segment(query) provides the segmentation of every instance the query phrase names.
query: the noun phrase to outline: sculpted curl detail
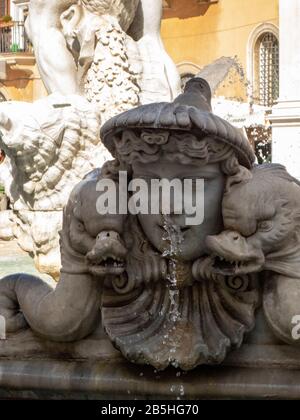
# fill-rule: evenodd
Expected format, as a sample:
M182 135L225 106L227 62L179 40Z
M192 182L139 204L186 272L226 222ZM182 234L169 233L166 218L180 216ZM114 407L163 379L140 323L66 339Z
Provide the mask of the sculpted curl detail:
M177 133L168 134L167 132L153 133L147 131L137 134L129 130L123 132L121 137L116 137L115 141L116 155L120 161L130 165L135 161L139 161L143 163L156 162L159 160L161 154L164 153L168 160L184 164L199 164L204 165L208 163L223 162L230 158L229 163L224 165L224 169L232 174L238 171L237 159L232 160L234 153L229 145L220 142L209 137L199 138L191 134Z
M197 78L187 84L186 92L171 103L152 104L125 112L106 123L101 132L102 141L112 153L114 160L107 162L101 169L91 173L73 191L65 208L61 238L62 271L56 288L36 278L20 274L0 279L0 315L9 315L9 331L14 332L27 325L37 334L48 340L65 342L79 340L91 334L100 324L113 344L131 362L150 365L162 370L169 366L189 370L203 364L218 364L223 362L228 352L241 345L245 334L251 331L255 324L255 312L260 302L260 291L255 274L216 273L213 266L214 258L208 255L207 236L212 237L223 228L221 213L222 200L232 195L237 184L251 185L252 148L240 132L212 114L210 103L211 93L206 82ZM174 209L174 194L169 212L144 212L125 214L98 213L99 198L108 200L112 193L116 203L123 189L130 186L118 183L118 173L127 170L127 183L133 179L204 180L204 219L195 224L189 224L187 206L178 214ZM97 183L104 178L113 188L107 195ZM193 200L199 198L193 188L191 194ZM151 199L152 190L148 189L146 198ZM159 193L159 205L163 201ZM289 217L284 212L284 221Z

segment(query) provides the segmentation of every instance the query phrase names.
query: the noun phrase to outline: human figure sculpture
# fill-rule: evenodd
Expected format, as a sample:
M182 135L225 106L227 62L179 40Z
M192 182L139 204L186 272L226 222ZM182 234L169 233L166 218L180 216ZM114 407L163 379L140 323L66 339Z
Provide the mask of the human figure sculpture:
M100 132L104 143L116 160L105 163L100 173L93 173L75 188L64 211L64 220L61 238L62 270L56 289L37 278L20 274L4 278L0 282L0 314L8 319L8 332L14 332L27 325L37 334L47 340L62 342L80 340L92 333L100 321L113 344L132 362L150 364L161 370L171 365L188 370L202 364L220 364L230 349L241 345L245 333L255 326L255 310L260 302L256 275L230 276L215 275L205 263L207 256L206 236L218 234L222 229L221 206L226 179L235 176L243 177L254 161L252 149L239 130L211 113L211 93L208 85L203 79L195 79L187 84L186 91L171 103L150 104L125 112L106 123ZM114 214L100 215L96 205L101 194L97 189L98 182L104 179L117 180L119 171L126 171L129 181L136 178L205 179L205 211L207 215L202 225L186 226L185 214L129 215Z
M161 63L166 67L159 77L162 81L163 90L168 86L170 98L179 91L179 78L174 64L165 51L160 36L160 27L162 11L162 0L56 0L31 0L30 5L29 16L26 22L26 29L33 44L40 73L49 93L57 92L64 95L79 94L86 94L91 101L102 83L99 83L93 87L93 94L85 92L86 75L94 60L99 60L94 56L97 50L96 44L104 38L109 37L109 33L117 27L125 34L129 32L131 36L125 37L124 41L132 46L127 48L120 37L120 47L115 41L114 50L114 56L122 55L120 48L125 48L126 53L129 57L129 64L136 68L137 75L147 73L143 85L154 85L150 75L143 66L143 54L147 54L148 68L150 63L156 61ZM98 54L109 56L109 47ZM112 77L114 68L110 68ZM90 78L99 77L92 74ZM138 47L133 45L136 40ZM101 74L103 79L103 68ZM108 42L104 45L108 47Z
M262 301L264 314L271 330L282 341L290 345L299 345L292 336L293 318L299 307L299 212L300 194L299 183L280 165L253 166L254 155L250 145L241 132L212 113L210 88L203 79L196 78L187 83L185 92L173 101L146 105L125 112L111 119L102 127L101 138L115 159L105 163L101 169L93 171L75 187L65 208L61 242L62 267L59 281L56 287L38 278L24 274L11 275L0 280L0 314L10 335L29 327L36 335L47 341L66 343L85 339L101 325L111 342L131 362L150 365L162 370L171 365L188 371L199 365L222 363L230 350L241 346L245 335L254 328L257 309ZM187 223L187 210L177 213L174 198L169 213L125 212L103 212L98 203L104 201L106 192L101 189L102 182L116 186L115 202L121 202L120 173L127 174L125 189L135 180L142 179L149 185L154 180L192 180L197 186L197 180L204 179L204 220L194 225ZM192 187L192 197L197 192ZM153 198L150 188L149 198Z
M124 15L128 16L126 22L124 22L125 30L127 30L133 20L137 6L138 0L131 1L111 1L103 0L96 1L92 0L88 1L66 0L61 1L53 0L48 1L40 0L32 0L30 3L30 12L26 24L26 28L34 47L40 73L49 93L56 92L66 95L75 94L79 93L76 64L72 51L69 50L62 29L62 24L65 18L69 20L74 19L78 22L83 16L87 7L88 11L104 15L111 13L112 9L116 16Z
M53 92L57 91L66 95L79 93L79 89L77 85L75 64L71 52L67 49L65 40L60 28L60 15L68 8L77 2L77 0L63 0L59 1L53 0L48 1L38 0L34 0L30 2L30 14L26 21L26 30L34 46L36 56L39 70L45 85L49 92Z
M62 209L66 204L71 191L90 171L103 163L109 154L102 145L99 133L104 122L113 116L144 103L172 100L180 92L180 79L175 65L164 50L160 36L160 29L162 10L161 0L49 0L31 0L29 7L29 16L26 22L26 27L33 44L38 67L43 81L51 95L33 103L10 102L0 104L0 145L7 155L7 170L1 165L0 172L11 204L10 223L15 226L14 233L20 247L33 257L37 269L57 279L61 265L58 238L58 233L62 226ZM0 237L6 237L6 222L0 220Z

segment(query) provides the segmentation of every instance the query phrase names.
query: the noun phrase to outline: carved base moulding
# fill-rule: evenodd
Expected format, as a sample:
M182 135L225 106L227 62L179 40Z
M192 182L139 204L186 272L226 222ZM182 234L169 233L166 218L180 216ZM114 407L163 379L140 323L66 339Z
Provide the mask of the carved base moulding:
M136 368L132 369L128 364L106 362L106 360L102 363L74 363L46 361L34 362L0 362L1 376L0 398L11 399L84 399L107 400L130 399L168 399L172 400L199 399L266 399L299 399L300 370L295 371L276 369L257 369L221 367L217 368L209 367L194 372L182 378L178 378L175 371L161 376L145 368L141 370ZM16 380L20 382L16 388ZM41 372L48 372L44 376Z
M257 326L254 332L247 336L246 341L241 349L233 351L220 366L203 366L189 372L184 372L179 369L169 368L164 371L158 371L152 367L132 364L126 361L123 357L111 344L101 331L88 338L77 343L67 344L55 344L39 339L29 330L10 337L5 341L0 341L0 398L93 399L158 399L222 399L235 398L240 399L263 398L300 399L300 350L287 345L279 344L268 328L261 313L259 312ZM9 352L9 358L4 356Z
M122 354L118 352L100 326L89 338L73 343L55 343L39 338L29 329L8 336L6 340L0 340L0 398L119 399L157 399L210 399L239 398L243 399L262 398L300 399L300 349L284 344L274 336L267 323L262 309L259 309L256 316L256 328L250 333L246 334L243 346L231 352L220 366L201 366L191 371L187 372L171 367L163 371L158 370L153 367L133 364L125 360Z

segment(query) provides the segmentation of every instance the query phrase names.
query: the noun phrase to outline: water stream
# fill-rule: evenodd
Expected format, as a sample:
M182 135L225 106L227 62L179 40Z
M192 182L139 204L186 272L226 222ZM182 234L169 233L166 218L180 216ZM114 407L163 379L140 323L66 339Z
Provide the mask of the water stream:
M175 224L169 216L163 214L164 222L164 226L165 234L162 239L167 242L170 247L163 253L163 257L168 258L169 262L167 280L170 284L168 286L169 290L171 306L169 315L171 321L175 322L180 319L179 304L180 294L178 286L177 272L178 260L178 256L180 252L180 245L184 240L182 231L181 231L180 227Z

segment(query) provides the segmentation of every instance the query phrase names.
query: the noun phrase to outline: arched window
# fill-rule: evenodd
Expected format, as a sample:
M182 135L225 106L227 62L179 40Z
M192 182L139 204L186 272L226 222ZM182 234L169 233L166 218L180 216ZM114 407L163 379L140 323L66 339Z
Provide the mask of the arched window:
M248 43L248 55L247 72L249 83L249 99L255 103L269 107L273 106L279 96L279 30L277 26L271 23L263 23L255 28L250 35Z
M268 32L260 36L258 40L255 53L257 54L257 80L258 84L257 89L259 93L259 104L269 107L272 106L279 96L279 43L277 38L272 32Z

